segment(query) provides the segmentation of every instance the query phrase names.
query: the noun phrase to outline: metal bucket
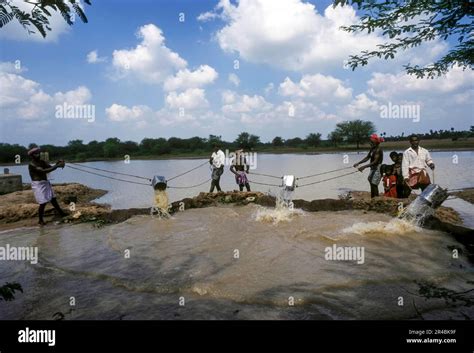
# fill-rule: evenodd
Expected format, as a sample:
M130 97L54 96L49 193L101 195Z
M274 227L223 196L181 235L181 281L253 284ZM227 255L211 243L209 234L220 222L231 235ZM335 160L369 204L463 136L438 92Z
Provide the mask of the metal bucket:
M283 176L283 185L286 191L294 191L296 179L295 179L294 175L287 175Z
M154 176L152 180L152 185L155 190L165 190L167 187L167 182L164 176Z
M439 207L447 198L448 196L447 190L440 187L439 185L435 184L430 184L430 185L426 187L424 191L421 193L419 197L428 204L434 209Z

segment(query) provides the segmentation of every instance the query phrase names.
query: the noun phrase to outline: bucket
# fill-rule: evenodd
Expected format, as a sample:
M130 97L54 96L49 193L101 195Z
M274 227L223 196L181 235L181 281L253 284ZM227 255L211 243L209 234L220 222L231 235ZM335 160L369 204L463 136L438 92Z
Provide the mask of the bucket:
M283 185L286 191L294 191L295 187L295 183L296 179L295 179L294 175L287 175L283 176Z
M152 181L152 185L155 190L165 190L167 187L167 182L164 176L157 176L157 175L153 177Z
M419 197L434 209L438 208L447 198L448 196L447 190L440 187L439 185L435 184L430 184L430 185L426 187L424 191L421 193Z

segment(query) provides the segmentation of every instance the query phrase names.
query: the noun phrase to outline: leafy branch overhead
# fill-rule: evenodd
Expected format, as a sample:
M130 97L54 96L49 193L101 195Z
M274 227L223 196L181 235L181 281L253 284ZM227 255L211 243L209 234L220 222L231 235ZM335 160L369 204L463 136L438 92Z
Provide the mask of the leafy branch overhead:
M45 39L47 31L51 31L49 19L52 15L53 11L59 12L67 23L71 26L75 21L76 14L84 23L88 22L87 18L80 4L80 0L0 0L0 28L2 28L15 19L18 21L29 34L34 34L33 26ZM17 6L14 5L20 1L32 5L30 12L22 10ZM90 0L84 0L84 3L91 5Z
M473 19L474 9L474 2L470 0L386 0L382 1L366 0L334 0L333 6L356 5L362 13L359 23L349 26L340 27L345 31L356 33L365 32L370 33L380 29L382 34L391 40L377 46L377 50L370 51L366 50L357 55L350 55L348 65L354 70L359 66L365 66L373 58L393 59L399 50L404 50L438 39L451 41L456 44L442 57L433 63L424 66L407 64L404 66L408 74L414 74L418 78L432 78L446 74L451 67L458 65L464 69L473 67L474 61L474 23Z
M15 299L15 291L23 292L22 286L18 283L15 282L11 283L8 282L4 285L0 287L0 301L11 301Z

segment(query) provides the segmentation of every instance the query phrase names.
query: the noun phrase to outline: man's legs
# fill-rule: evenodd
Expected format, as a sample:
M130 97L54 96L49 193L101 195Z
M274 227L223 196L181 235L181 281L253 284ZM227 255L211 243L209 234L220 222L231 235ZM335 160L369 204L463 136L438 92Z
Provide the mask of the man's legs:
M371 198L373 198L377 196L379 196L379 192L378 185L376 185L370 184L371 190Z
M44 225L45 223L43 218L44 214L44 210L45 210L46 203L42 203L44 204L40 204L39 207L38 211L39 215L39 222L38 222L40 225Z
M51 203L59 214L63 217L67 215L60 207L55 197L54 196L51 200Z
M214 191L215 185L215 180L213 179L211 180L211 184L210 191L208 192L212 193Z
M221 192L222 191L220 185L220 175L216 181L215 180L215 185L217 189L218 192Z
M248 192L252 191L250 190L250 186L248 182L245 184L245 185L247 192Z

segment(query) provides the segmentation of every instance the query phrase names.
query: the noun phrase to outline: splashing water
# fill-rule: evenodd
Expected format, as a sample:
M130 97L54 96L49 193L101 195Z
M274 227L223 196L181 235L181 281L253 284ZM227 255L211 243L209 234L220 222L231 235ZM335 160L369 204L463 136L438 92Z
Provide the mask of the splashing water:
M413 223L403 219L393 219L387 222L380 221L376 222L360 223L356 223L353 225L344 229L343 228L343 233L348 233L362 235L403 235L409 233L417 232L421 232L423 230Z
M293 217L301 215L304 213L303 211L298 209L294 209L292 201L294 191L290 191L285 189L282 189L279 194L275 195L276 200L276 204L274 209L266 208L261 208L256 212L255 217L256 221L266 223L270 223L277 224L281 222L289 222Z
M412 224L419 227L423 226L424 221L435 213L435 209L434 209L421 198L417 197L407 208L402 211L399 217L403 220Z
M165 190L155 190L155 209L160 217L164 216L165 217L169 217L168 208L169 201L168 196Z

